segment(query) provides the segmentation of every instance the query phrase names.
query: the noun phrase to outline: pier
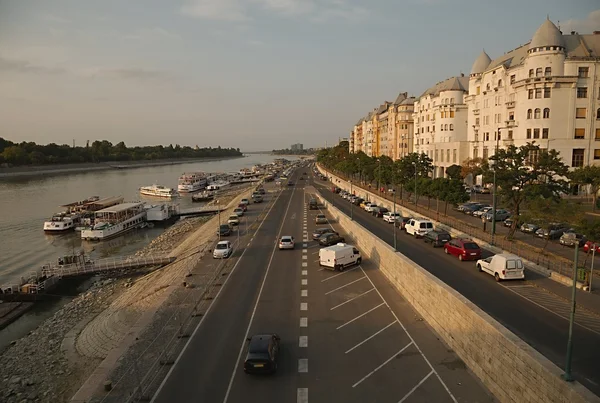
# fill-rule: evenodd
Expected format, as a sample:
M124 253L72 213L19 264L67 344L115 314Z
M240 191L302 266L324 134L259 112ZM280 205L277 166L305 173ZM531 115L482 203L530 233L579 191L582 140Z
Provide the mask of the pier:
M218 207L214 205L209 206L205 206L197 208L181 209L174 215L180 217L190 216L209 215L213 215L225 210L228 207Z

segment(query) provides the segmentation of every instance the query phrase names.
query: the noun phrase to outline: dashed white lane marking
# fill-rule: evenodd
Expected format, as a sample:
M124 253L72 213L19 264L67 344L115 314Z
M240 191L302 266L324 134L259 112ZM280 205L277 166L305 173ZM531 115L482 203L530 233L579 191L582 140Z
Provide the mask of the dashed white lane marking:
M309 246L308 245L307 243L303 243L303 247L305 248Z
M376 289L374 288L372 288L367 291L366 291L359 295L352 298L337 305L331 308L330 310L333 310L346 304L369 293L374 290Z
M376 368L354 384L355 385L352 385L353 389L384 366L388 363L398 355L402 353L408 347L414 343L411 341L404 347L399 351L392 356L383 363Z
M300 327L307 327L308 325L308 319L305 317L301 317L300 320Z
M332 293L350 285L357 282L362 280L366 278L365 276L364 276L360 278L351 282L336 288L325 293L325 295L328 295Z
M308 263L307 265L307 262L303 262L302 265L302 267L307 267Z
M307 249L303 249L302 251L303 253L307 253Z
M384 305L386 304L384 303L382 303L352 319L337 327L336 330L342 329L344 327L350 324L364 316L375 310Z
M301 290L301 297L307 297L308 290Z
M347 354L357 348L371 339L375 337L382 332L396 323L398 322L395 320L389 324L372 335L364 340L357 344L353 347L346 351L345 354Z
M300 304L300 310L303 311L307 311L308 309L308 304L303 302L303 303Z
M299 347L304 348L308 347L308 336L299 336Z
M308 259L307 258L307 255L303 255L302 258L304 260Z
M307 274L307 270L302 270L301 274L304 276L308 275Z
M307 285L308 282L307 279L302 279L301 282L302 285Z
M435 372L433 370L429 372L429 374L424 377L419 383L408 392L398 403L402 403L422 384Z
M308 371L308 359L304 358L298 360L298 372L301 373L307 373Z
M323 280L320 281L323 282L324 282L332 279L342 275L348 272L350 272L354 270L358 269L358 267L354 267L354 268L345 271L338 274L336 274ZM317 251L316 253L318 253Z
M308 403L308 388L298 388L297 391L297 403Z

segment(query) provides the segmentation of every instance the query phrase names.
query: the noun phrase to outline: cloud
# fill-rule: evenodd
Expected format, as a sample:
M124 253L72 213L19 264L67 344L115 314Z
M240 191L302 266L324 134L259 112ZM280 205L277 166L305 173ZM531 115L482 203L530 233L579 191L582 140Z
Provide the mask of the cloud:
M61 74L66 72L66 70L62 68L45 66L32 64L31 62L24 60L7 58L0 56L0 71L11 72L25 73L40 74Z
M561 29L564 33L568 33L572 31L576 31L582 34L588 34L600 29L600 9L598 9L589 13L585 18L580 20L576 19L570 19L566 21L560 23Z
M181 37L177 34L160 27L155 27L153 28L149 28L141 29L125 35L124 37L127 39L142 40L149 39L147 40L166 39L177 40L181 40Z
M258 40L248 40L247 43L252 46L258 47L265 46L265 42Z
M82 70L80 74L86 77L93 78L107 78L133 80L145 80L166 79L170 78L169 74L165 71L133 67L127 68L116 68L95 67Z
M307 14L313 12L317 6L315 2L311 0L256 0L264 9L287 15L296 15Z
M245 13L245 9L240 0L186 0L186 3L181 7L180 12L187 16L205 19L227 21L244 21L248 19L247 15Z

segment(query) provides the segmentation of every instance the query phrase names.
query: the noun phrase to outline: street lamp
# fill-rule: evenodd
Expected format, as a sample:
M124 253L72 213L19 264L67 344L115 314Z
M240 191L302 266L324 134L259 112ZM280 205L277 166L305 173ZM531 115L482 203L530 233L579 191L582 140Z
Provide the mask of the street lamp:
M570 316L569 323L569 329L567 346L566 359L565 372L561 376L564 381L570 382L574 380L571 372L572 354L573 344L572 337L576 306L576 294L578 257L579 243L575 242L575 253L573 271L572 296Z
M397 251L397 246L396 227L397 222L396 211L396 200L395 202L396 194L396 188L394 185L393 192L393 218L394 216L393 225L393 234L394 246L394 250Z
M353 204L352 198L351 198L353 194L352 184L352 180L349 181L350 185L350 192L351 196L350 195L351 205L350 203L351 211L351 219L353 222L353 208L354 202Z
M493 195L492 214L492 218L491 239L490 244L494 246L494 242L496 230L496 221L497 199L497 189L496 174L497 156L499 148L499 142L501 133L501 129L509 128L507 127L499 127L496 136L496 146L494 155L496 158L495 162L493 166L494 167L493 172Z
M415 197L415 208L417 205L417 162L416 160L413 164L415 168L415 191L414 189Z

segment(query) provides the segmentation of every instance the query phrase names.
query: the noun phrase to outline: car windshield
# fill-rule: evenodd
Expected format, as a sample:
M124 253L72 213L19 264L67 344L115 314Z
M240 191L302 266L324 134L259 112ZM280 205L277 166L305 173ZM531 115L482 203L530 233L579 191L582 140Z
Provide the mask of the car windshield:
M281 240L281 242L288 243L286 242L290 242L292 241L291 238L287 237L282 237Z
M221 249L221 250L229 248L228 247L228 245L226 244L217 244L216 250L217 249Z
M471 242L467 242L465 243L464 244L464 248L470 250L475 250L479 249L478 245L475 243Z

